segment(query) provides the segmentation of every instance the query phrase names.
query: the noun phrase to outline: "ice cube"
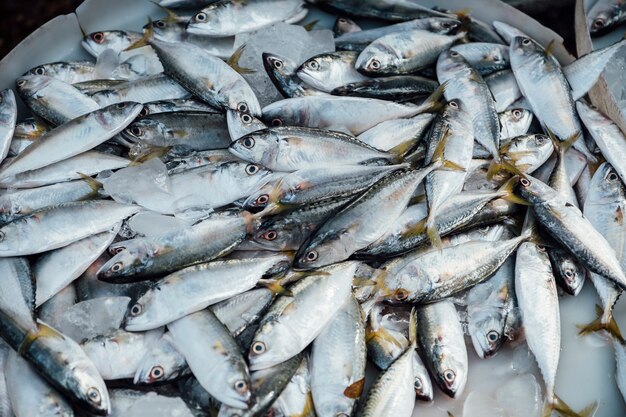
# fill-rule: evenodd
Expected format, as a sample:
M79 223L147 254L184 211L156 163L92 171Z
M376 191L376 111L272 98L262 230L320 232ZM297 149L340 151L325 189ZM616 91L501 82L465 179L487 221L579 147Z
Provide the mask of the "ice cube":
M118 297L107 297L97 298L80 302L67 309L61 316L58 321L60 331L77 342L100 335L109 333L120 328L123 319L130 301L130 297L120 296Z
M163 215L158 213L150 212L140 212L127 221L130 229L137 234L149 237L156 236L173 231L182 229L191 225L191 223L177 217Z
M39 319L53 327L59 329L62 324L60 321L66 311L74 305L77 294L73 284L69 284L69 285L57 293L40 306Z
M170 192L170 181L165 164L159 158L154 158L140 165L124 168L116 172L104 181L104 192L112 197L116 201L127 204L135 203L148 209L162 213L172 213L172 208L173 198Z
M152 392L147 393L147 394L140 396L136 402L127 410L125 416L142 417L165 416L174 417L192 417L194 416L181 398L166 397Z
M520 375L508 380L496 390L496 398L499 405L507 410L510 417L538 417L542 406L541 389L534 375L529 373Z
M243 75L255 92L262 107L284 97L277 91L265 70L262 58L264 52L274 53L292 59L298 64L315 55L325 52L331 52L335 50L332 32L328 30L319 30L308 32L301 26L285 24L281 22L254 32L245 33L237 35L235 41L235 49L244 44L246 45L239 62L239 66L256 70L254 73Z
M519 375L523 374L530 371L534 368L535 364L535 359L525 343L515 348L512 357L510 364L512 370L514 374Z
M493 398L479 391L473 391L468 394L463 406L463 417L506 417L505 411Z

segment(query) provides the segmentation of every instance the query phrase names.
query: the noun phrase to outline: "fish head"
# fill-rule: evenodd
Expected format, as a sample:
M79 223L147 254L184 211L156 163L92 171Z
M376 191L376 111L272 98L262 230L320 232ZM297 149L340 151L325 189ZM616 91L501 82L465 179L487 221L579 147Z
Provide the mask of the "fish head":
M524 36L516 36L511 42L509 50L509 55L512 68L514 69L526 64L535 64L538 59L545 60L545 51L543 47L531 38Z
M83 37L82 45L89 53L95 57L97 57L107 49L111 49L117 52L122 52L136 42L142 38L140 33L131 32L120 30L112 30L110 31L101 31L91 33Z
M392 54L383 45L379 45L376 43L381 41L376 41L364 49L359 55L355 64L355 68L360 72L367 75L384 74L391 72L395 69L394 58Z
M154 284L140 297L136 301L133 305L129 304L124 320L123 327L129 331L142 331L149 327L154 323L166 321L168 314L163 308L159 308L160 303L159 292L160 288L160 284ZM166 283L161 285L168 285Z
M308 84L317 88L317 86L322 86L329 81L329 80L334 74L332 70L333 60L333 54L322 54L306 60L297 70L296 73L298 77Z
M228 376L225 378L227 382L223 393L225 398L229 399L228 405L235 406L238 408L247 408L251 401L252 397L250 378L248 367L242 358L233 358L229 358L229 367Z
M345 16L339 16L335 21L333 28L333 32L336 38L343 34L357 32L363 30L353 20Z
M352 237L350 232L346 230L336 230L315 236L308 244L302 245L295 257L294 267L298 269L312 269L336 263L347 259L353 253L348 253L346 248L352 246L349 241Z
M428 279L426 274L422 271L418 262L412 262L396 273L384 274L384 280L380 285L378 293L385 301L391 304L401 304L414 301L433 291L432 281Z
M120 121L126 119L128 124L137 117L143 108L142 103L130 102L125 101L112 104L99 110L99 114L96 119L104 128L111 129L115 129L117 125L119 125Z
M270 219L262 224L254 234L253 241L263 248L270 250L286 250L291 247L291 243L293 240L293 234L298 232L284 225L278 228L276 222Z
M218 2L216 3L210 4L203 9L199 11L189 19L186 29L189 33L203 34L208 35L219 35L219 32L222 26L220 23L221 17L224 13L228 13L228 9L227 6L229 2Z
M625 187L616 170L608 162L604 162L596 171L592 179L590 186L589 197L591 201L596 204L600 204L623 201L625 199L626 193Z
M143 357L138 367L134 377L133 383L151 384L163 381L174 379L183 374L185 367L183 363L178 359L179 355L173 354L160 348L163 342L159 342L158 347L148 350Z
M466 72L471 71L471 67L465 58L461 53L453 49L451 49L441 53L437 61L437 74L456 74L462 71Z
M307 126L308 120L308 106L302 102L309 97L304 98L294 98L277 101L263 108L262 122L271 127L292 126Z
M621 11L620 2L606 2L602 1L596 3L589 11L587 14L587 23L589 31L591 35L600 35L607 32L618 23L623 12Z
M445 18L436 17L432 18L427 18L422 20L426 20L427 25L425 29L431 32L444 35L450 34L459 28L461 24L460 20L449 18Z
M227 112L227 124L231 140L235 141L246 135L266 128L265 124L259 119L247 113L243 113L236 110L228 109Z
M468 329L472 343L477 354L481 358L488 358L494 355L502 345L506 339L505 333L506 317L505 311L499 306L481 305L472 309L468 309Z
M111 403L105 383L97 372L94 372L94 365L86 358L82 360L79 359L68 365L73 368L73 373L75 377L68 380L70 390L77 396L80 401L81 405L96 414L101 415L109 415L111 408Z
M135 121L122 131L122 136L134 142L139 141L149 143L154 143L154 141L164 137L165 136L169 136L167 127L159 121L148 117L141 118L143 119Z
M463 392L467 378L467 364L456 359L454 354L442 348L439 357L434 359L435 375L435 380L440 389L447 395L452 398L455 398ZM462 349L466 349L464 345Z
M222 170L226 173L225 180L225 184L232 182L234 186L238 186L247 192L258 189L258 187L265 183L272 172L261 165L238 161L228 161L217 166L217 169Z
M533 113L527 109L519 108L507 110L499 115L500 122L502 127L502 132L501 137L505 138L508 137L513 137L525 134L528 130L533 119Z
M148 29L151 25L155 37L160 38L164 40L170 39L178 35L182 30L183 32L188 21L176 20L166 17L166 18L153 21L143 26L144 31Z
M550 253L553 267L556 271L555 277L559 282L560 286L569 294L574 296L578 295L582 288L586 277L586 270L582 267L569 256L561 256L553 257L551 250Z
M292 356L293 347L289 343L284 341L292 340L293 336L287 327L276 321L268 321L260 326L255 334L249 350L248 357L250 365L250 370L256 370L268 368L283 362L285 358Z
M57 82L55 79L44 75L25 75L16 79L16 85L18 93L23 97L26 96L32 96L36 94L51 84Z
M229 151L243 160L260 163L264 165L270 165L269 162L274 160L277 155L280 141L279 137L275 132L270 129L264 129L264 130L247 134L231 143Z
M517 185L515 188L515 193L531 204L540 203L556 193L550 186L529 175L525 174L517 177Z
M294 75L298 67L296 63L292 60L286 57L275 54L264 52L262 55L263 63L266 71L269 75L273 74L276 79L283 79L288 78Z
M136 242L121 249L117 248L117 253L103 265L101 267L96 274L99 279L103 280L114 279L133 275L143 270L145 266L151 259L155 252L146 241L140 241L139 238Z

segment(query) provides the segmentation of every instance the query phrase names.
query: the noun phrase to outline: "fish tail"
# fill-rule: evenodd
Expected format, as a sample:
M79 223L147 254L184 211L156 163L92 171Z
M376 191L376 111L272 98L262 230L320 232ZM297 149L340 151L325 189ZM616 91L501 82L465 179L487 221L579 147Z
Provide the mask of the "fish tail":
M288 290L284 287L279 279L261 279L257 282L261 285L267 288L273 292L278 295L286 296L290 297L294 295Z
M91 188L91 192L87 193L81 200L89 199L97 195L99 191L103 188L103 184L95 179L81 172L76 172L86 184Z
M135 42L125 49L125 51L133 50L149 45L149 40L153 37L154 33L154 28L152 19L148 16L148 23L146 29L142 38Z
M415 347L417 343L417 315L415 307L413 307L410 314L409 329L409 340L411 347Z
M164 12L165 12L167 16L163 20L167 22L176 22L180 17L174 12L172 10L161 5L158 2L150 0L150 2L160 9Z
M493 159L490 164L488 169L487 176L487 180L492 180L501 170L505 170L515 175L522 175L521 171L514 165L506 161L503 161L499 156Z
M143 163L155 158L159 158L167 154L172 148L172 146L149 146L141 152L130 162L129 166L137 166Z
M622 344L626 344L626 340L624 339L611 311L605 312L600 306L596 305L596 313L598 317L590 323L586 325L578 325L579 331L579 335L586 335L595 332L605 331L613 338L617 340Z
M404 157L422 138L415 139L411 139L401 143L392 148L387 151L394 156L394 160L396 163L400 163L403 161Z
M424 112L431 113L438 112L443 106L441 100L445 92L448 82L446 81L437 88L419 107L421 111L420 112Z
M237 72L240 74L251 74L257 71L254 69L246 68L239 66L239 61L244 50L246 46L245 42L235 50L231 56L227 61L227 64Z
M598 406L597 400L583 408L579 413L575 411L561 399L555 394L553 394L552 398L549 402L544 408L543 417L549 417L552 411L557 411L561 416L568 417L587 417L592 416L595 412ZM547 410L548 414L545 414Z

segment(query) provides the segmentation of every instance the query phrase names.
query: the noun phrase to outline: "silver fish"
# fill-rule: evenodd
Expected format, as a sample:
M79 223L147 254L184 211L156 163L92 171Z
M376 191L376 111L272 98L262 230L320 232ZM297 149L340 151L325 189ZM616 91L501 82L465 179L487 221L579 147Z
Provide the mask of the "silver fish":
M264 67L269 77L279 92L286 98L290 98L317 95L327 95L327 93L318 90L306 84L297 76L296 72L298 68L298 64L288 58L274 54L264 52L262 55Z
M320 91L329 92L338 87L351 83L367 80L369 78L357 72L354 66L358 55L358 53L351 51L338 51L317 55L310 58L300 65L296 72L297 76L305 82Z

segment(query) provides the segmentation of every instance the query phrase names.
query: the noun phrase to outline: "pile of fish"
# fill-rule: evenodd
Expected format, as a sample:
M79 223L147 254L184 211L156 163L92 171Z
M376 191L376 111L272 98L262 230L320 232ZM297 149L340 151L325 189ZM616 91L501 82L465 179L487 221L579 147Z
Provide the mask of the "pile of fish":
M37 66L16 80L16 92L33 115L18 121L18 105L12 89L0 95L0 271L0 351L0 416L112 415L117 416L234 416L409 417L418 402L431 402L436 394L459 399L467 389L468 348L487 361L506 345L527 345L538 364L543 386L543 415L589 416L597 409L596 402L577 412L559 398L555 384L561 349L559 296L577 296L588 277L599 294L598 319L579 330L605 338L614 346L619 389L626 396L626 344L611 312L626 283L626 136L585 98L623 42L598 50L562 67L552 52L517 28L502 22L480 22L468 12L430 9L410 1L317 0L305 5L302 0L161 0L167 17L148 22L142 33L115 29L87 34L82 45L97 61L57 62ZM336 14L335 31L317 30L306 14L316 6ZM603 31L620 20L589 14L593 32ZM348 17L378 19L378 25L363 29ZM367 361L381 370L377 379L365 382Z

